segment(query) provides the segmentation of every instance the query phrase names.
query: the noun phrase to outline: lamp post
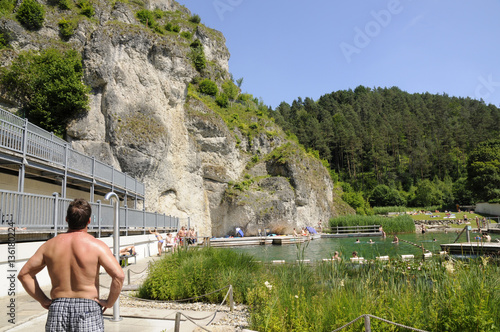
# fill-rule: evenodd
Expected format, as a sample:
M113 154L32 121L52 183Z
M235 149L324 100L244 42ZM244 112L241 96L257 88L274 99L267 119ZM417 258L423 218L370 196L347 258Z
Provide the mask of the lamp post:
M120 237L119 239L120 234L119 219L119 198L117 194L113 192L110 192L105 195L105 199L111 202L114 200L114 212L115 210L114 219L113 244L113 254L119 263L120 257L119 245ZM114 302L113 309L113 317L112 321L117 322L123 320L120 318L119 297L115 303Z

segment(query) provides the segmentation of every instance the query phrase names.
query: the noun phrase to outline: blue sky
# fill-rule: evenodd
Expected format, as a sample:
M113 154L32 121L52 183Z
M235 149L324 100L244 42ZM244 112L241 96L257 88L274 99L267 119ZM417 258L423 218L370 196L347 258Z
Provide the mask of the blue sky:
M325 94L362 85L370 87L387 87L396 86L405 91L412 93L428 92L480 99L500 107L500 0L420 0L321 0L302 1L290 0L177 0L194 14L199 14L204 25L223 32L230 54L229 68L235 79L243 77L242 90L262 99L265 104L274 108L284 101L290 103L299 97L316 99Z

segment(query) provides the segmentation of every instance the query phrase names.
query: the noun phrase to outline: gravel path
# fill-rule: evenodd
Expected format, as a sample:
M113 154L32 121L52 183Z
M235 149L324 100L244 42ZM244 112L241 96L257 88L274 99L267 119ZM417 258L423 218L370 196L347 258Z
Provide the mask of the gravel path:
M120 306L126 307L159 309L180 310L215 312L217 310L226 314L224 318L210 324L210 326L225 326L234 328L234 331L242 331L248 328L249 311L247 306L234 304L234 312L231 312L229 306L225 305L221 306L214 304L209 304L200 302L190 303L163 302L145 301L130 297L134 295L134 292L128 292L122 291L122 296L120 296Z

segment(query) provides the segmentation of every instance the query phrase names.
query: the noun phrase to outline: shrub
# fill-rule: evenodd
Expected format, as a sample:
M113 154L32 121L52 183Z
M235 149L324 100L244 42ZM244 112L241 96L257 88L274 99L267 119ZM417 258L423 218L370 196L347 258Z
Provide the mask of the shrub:
M0 32L0 49L6 48L8 45L8 41L2 32L1 34Z
M26 28L31 30L35 30L40 29L43 25L45 18L45 11L43 6L34 0L24 0L20 6L17 12L16 17L19 22Z
M197 14L195 14L190 17L189 21L193 23L198 24L201 22L201 19L199 15Z
M216 101L217 105L223 108L227 108L229 104L229 102L228 98L226 94L221 94L216 98L215 103Z
M12 13L15 7L16 0L0 0L0 14L4 14L4 15Z
M210 248L198 250L183 250L159 260L151 265L147 278L138 291L138 295L143 298L163 300L183 299L210 293L217 289L230 285L239 285L234 290L234 300L239 303L246 302L246 290L253 287L254 280L257 279L253 275L259 272L261 268L250 255L239 254L230 250L221 250ZM204 299L210 302L222 302L227 291L213 293Z
M193 37L192 36L191 32L187 31L183 31L181 34L181 36L189 40Z
M192 48L202 48L203 46L201 42L199 42L201 41L197 39L191 43L190 46Z
M237 98L239 92L239 88L230 80L226 80L222 85L222 88L224 92L228 97L229 99L234 100Z
M87 109L89 88L82 83L83 71L80 54L73 50L64 52L53 49L49 49L37 54L30 52L23 52L13 61L11 66L3 70L0 79L0 84L22 107L31 122L57 134L63 136L68 120Z
M191 58L195 67L198 72L202 72L206 67L206 60L203 47L199 40L195 40L191 45Z
M153 12L153 15L154 13L156 19L160 19L164 16L164 12L160 9L156 8Z
M204 79L200 84L199 88L199 92L209 95L214 96L216 96L218 92L218 88L215 82L214 82L209 79Z
M173 31L173 27L172 23L168 22L165 26L165 30L168 31L172 32Z
M70 8L70 1L68 0L58 0L57 2L57 6L62 10L69 10Z
M76 22L72 21L69 21L65 19L62 19L58 24L62 38L66 40L73 36L76 28Z
M91 2L87 0L82 0L77 3L77 7L81 8L80 9L80 14L85 16L89 18L93 17L95 14L95 10Z
M142 24L152 28L156 25L156 21L154 13L148 10L144 9L139 11L136 14L136 16Z
M176 25L172 27L172 31L178 33L179 33L181 29L180 30L180 26Z

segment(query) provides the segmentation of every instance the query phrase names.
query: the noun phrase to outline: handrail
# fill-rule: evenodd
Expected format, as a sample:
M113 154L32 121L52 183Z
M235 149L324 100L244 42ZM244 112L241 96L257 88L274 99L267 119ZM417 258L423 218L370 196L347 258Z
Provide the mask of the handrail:
M87 156L71 148L69 143L49 132L5 110L0 107L0 147L14 152L50 163L71 171L82 173L92 179L97 179L109 182L114 186L129 191L134 194L144 197L145 193L145 189L144 184L129 176L125 173L118 171L111 166L96 160L92 157Z
M459 239L465 230L466 230L467 226L466 225L458 235L456 239L455 239L453 243L456 243Z
M335 229L337 234L342 233L354 233L367 232L365 231L372 232L378 232L380 228L380 225L361 225L357 226L341 226L323 227L324 230L330 230L334 233Z
M67 229L67 224L65 221L65 212L71 201L70 199L61 198L57 195L49 196L17 192L12 191L0 190L0 220L8 220L15 224L16 227L39 231L46 230L51 233L56 233ZM119 208L121 221L127 220L127 224L121 222L120 229L129 230L133 228L137 230L144 230L155 227L172 231L179 229L179 218L162 214L137 210L123 206ZM113 228L113 206L98 202L91 202L92 212L92 219L88 229L96 232L100 238L101 230L109 230Z

